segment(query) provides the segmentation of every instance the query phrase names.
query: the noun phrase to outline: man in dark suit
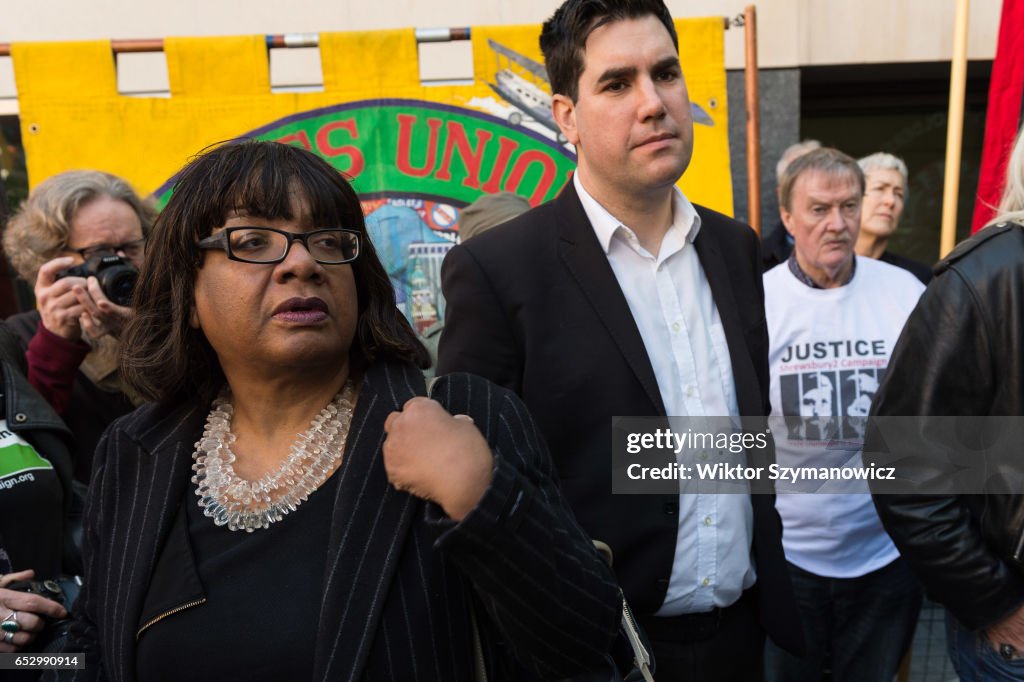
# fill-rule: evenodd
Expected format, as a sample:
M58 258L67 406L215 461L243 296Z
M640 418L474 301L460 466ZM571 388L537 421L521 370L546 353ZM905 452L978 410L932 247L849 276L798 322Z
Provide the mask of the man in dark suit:
M564 490L585 530L612 546L616 576L653 643L659 679L759 680L764 630L783 645L799 649L799 629L781 548L781 526L770 495L611 495L611 417L670 415L709 416L764 415L769 412L767 342L757 236L747 226L690 203L675 186L690 161L694 134L673 21L661 0L568 0L545 25L540 39L552 88L554 118L578 154L578 170L559 198L451 250L442 268L442 287L448 303L438 373L462 370L480 374L519 393L538 421L555 459Z

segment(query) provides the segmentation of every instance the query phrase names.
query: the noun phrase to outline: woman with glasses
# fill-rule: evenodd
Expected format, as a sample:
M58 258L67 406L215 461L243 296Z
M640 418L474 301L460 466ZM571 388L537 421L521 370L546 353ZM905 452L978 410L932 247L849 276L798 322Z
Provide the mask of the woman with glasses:
M249 141L221 146L194 159L178 176L172 197L156 223L138 287L136 313L126 328L122 369L128 382L151 403L114 424L98 447L85 530L86 579L66 650L86 652L86 669L67 673L68 679L171 680L194 679L299 680L473 680L479 655L494 679L512 679L518 664L543 677L562 678L603 665L619 623L619 588L559 494L551 461L530 416L516 396L470 374L441 377L427 400L421 370L428 356L395 304L391 283L367 235L358 195L335 169L306 150L275 143Z
M112 300L110 294L127 292L104 290L101 281L130 284L143 261L145 240L155 216L153 209L137 195L124 179L98 171L71 171L53 176L37 186L9 223L3 235L3 250L20 276L34 287L37 309L10 317L5 325L21 339L21 348L7 358L23 369L31 385L40 392L74 433L74 478L87 483L93 452L100 436L110 422L134 408L116 368L120 334L131 312L123 295Z

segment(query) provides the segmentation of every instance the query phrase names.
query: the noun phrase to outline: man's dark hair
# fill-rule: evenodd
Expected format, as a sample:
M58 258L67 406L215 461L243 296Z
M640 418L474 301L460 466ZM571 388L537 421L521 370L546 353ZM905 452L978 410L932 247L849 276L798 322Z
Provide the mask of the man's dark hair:
M147 245L146 258L133 297L134 315L123 333L121 367L124 380L143 398L159 402L192 397L209 403L225 381L217 356L202 331L190 325L196 279L205 255L197 243L226 222L229 212L240 211L267 219L292 219L291 194L301 192L315 226L334 226L357 230L361 236L360 256L351 264L357 289L358 319L350 357L354 368L382 359L407 361L426 368L430 358L396 305L393 287L369 237L358 196L341 174L318 156L303 149L279 143L245 140L218 146L197 156L178 174L169 203L158 218Z
M671 14L662 0L566 0L543 26L540 38L540 47L544 57L552 93L565 95L575 102L578 96L578 81L584 69L584 52L587 39L593 30L604 25L623 20L654 16L665 26L678 52L678 40Z

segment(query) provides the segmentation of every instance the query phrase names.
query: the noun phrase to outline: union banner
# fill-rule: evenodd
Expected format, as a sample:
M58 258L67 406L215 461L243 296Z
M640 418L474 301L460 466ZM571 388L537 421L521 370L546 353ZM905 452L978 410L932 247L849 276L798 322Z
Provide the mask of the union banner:
M437 275L446 250L458 240L459 210L483 194L509 190L537 205L556 196L575 168L575 154L551 120L549 90L538 45L539 25L471 28L474 70L471 84L425 85L420 82L417 44L414 29L319 34L323 90L314 92L271 92L266 36L167 38L164 42L170 97L137 97L118 94L116 64L109 41L12 44L12 52L30 185L69 169L95 168L123 176L163 206L174 184L173 174L203 147L246 136L300 145L322 156L351 179L362 200L370 233L392 277L399 305L418 328L423 329L444 313ZM730 215L732 211L722 18L676 20L681 56L696 122L694 159L680 186L693 201Z

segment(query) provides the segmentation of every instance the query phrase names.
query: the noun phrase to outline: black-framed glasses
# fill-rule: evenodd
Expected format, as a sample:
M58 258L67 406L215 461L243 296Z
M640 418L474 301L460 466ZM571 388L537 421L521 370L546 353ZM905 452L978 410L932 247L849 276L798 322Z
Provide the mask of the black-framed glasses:
M223 249L229 259L253 264L271 264L283 261L287 256L293 243L300 240L315 261L322 264L342 264L354 261L360 253L360 235L357 231L340 228L329 228L297 233L268 227L237 226L227 228L198 242L200 249Z
M136 259L142 256L145 246L146 240L143 238L116 245L111 245L101 244L78 249L68 247L68 251L74 252L80 255L85 261L98 256L108 256L123 253L125 257L132 259Z

